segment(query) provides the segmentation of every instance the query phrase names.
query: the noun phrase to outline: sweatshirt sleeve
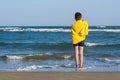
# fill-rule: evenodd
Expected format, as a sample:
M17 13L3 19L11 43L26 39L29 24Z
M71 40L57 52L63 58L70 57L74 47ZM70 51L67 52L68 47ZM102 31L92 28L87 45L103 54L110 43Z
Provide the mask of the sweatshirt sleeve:
M88 24L87 20L83 20L83 27L80 32L79 34L82 36L84 36L88 35Z
M88 35L88 23L86 19L84 24L85 26L85 35Z

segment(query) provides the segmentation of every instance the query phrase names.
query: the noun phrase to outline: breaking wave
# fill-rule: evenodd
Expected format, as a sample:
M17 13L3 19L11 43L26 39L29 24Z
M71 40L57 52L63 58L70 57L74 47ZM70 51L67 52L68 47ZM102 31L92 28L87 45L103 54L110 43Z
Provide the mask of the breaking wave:
M107 44L97 43L91 43L88 42L84 44L89 47L94 46L106 45Z
M63 68L68 67L66 68L70 67L74 67L73 66L72 64L67 64L63 65L52 65L54 66L46 65L34 65L22 67L18 68L17 71L30 71L38 69L49 68Z
M6 28L0 28L0 31L15 32L70 32L71 30L70 29L58 28L23 28L15 27L11 28L13 27L10 27Z
M94 32L96 31L101 32L116 32L116 33L120 32L120 29L89 29L89 31Z
M97 58L102 61L115 63L120 63L120 59L116 59L104 58Z
M56 28L38 28L40 27L36 28L37 27L33 28L31 28L27 27L29 28L19 27L0 27L0 31L9 32L71 32L71 29L69 28L64 28L60 27ZM97 29L91 29L90 27L89 31L92 32L98 31L105 32L118 32L116 33L120 32L120 29L105 29L104 30L105 26L97 26ZM99 27L100 27L100 28L99 29Z
M73 59L73 55L64 55L50 54L30 54L32 55L29 54L27 55L8 55L0 56L0 59L11 60L27 60L25 61L30 60L49 60L53 59L60 60L65 60L63 59L69 60Z
M116 46L120 46L119 42L118 44L116 43L94 43L86 42L85 45L86 47L90 47L99 46L107 46L111 47L114 46L112 47Z

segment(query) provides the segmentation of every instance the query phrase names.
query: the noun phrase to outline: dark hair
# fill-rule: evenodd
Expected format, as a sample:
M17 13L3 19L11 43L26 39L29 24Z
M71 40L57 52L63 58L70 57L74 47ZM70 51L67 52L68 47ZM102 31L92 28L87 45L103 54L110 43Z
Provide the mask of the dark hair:
M80 20L82 18L82 14L80 12L76 12L75 14L75 18L76 20Z

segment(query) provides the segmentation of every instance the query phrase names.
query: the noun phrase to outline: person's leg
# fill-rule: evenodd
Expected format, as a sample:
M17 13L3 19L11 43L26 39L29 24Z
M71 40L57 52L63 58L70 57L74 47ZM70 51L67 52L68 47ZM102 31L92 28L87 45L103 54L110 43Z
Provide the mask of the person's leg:
M80 68L84 67L83 66L83 51L84 47L82 46L79 47L80 60Z
M75 56L76 68L78 68L78 55L79 49L78 51L78 46L74 46L74 52Z

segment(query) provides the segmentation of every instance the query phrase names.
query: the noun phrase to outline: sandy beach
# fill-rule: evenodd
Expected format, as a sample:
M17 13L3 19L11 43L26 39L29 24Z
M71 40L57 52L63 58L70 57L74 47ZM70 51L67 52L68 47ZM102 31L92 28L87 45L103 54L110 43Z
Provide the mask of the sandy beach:
M0 72L0 80L120 80L120 73L118 72Z

